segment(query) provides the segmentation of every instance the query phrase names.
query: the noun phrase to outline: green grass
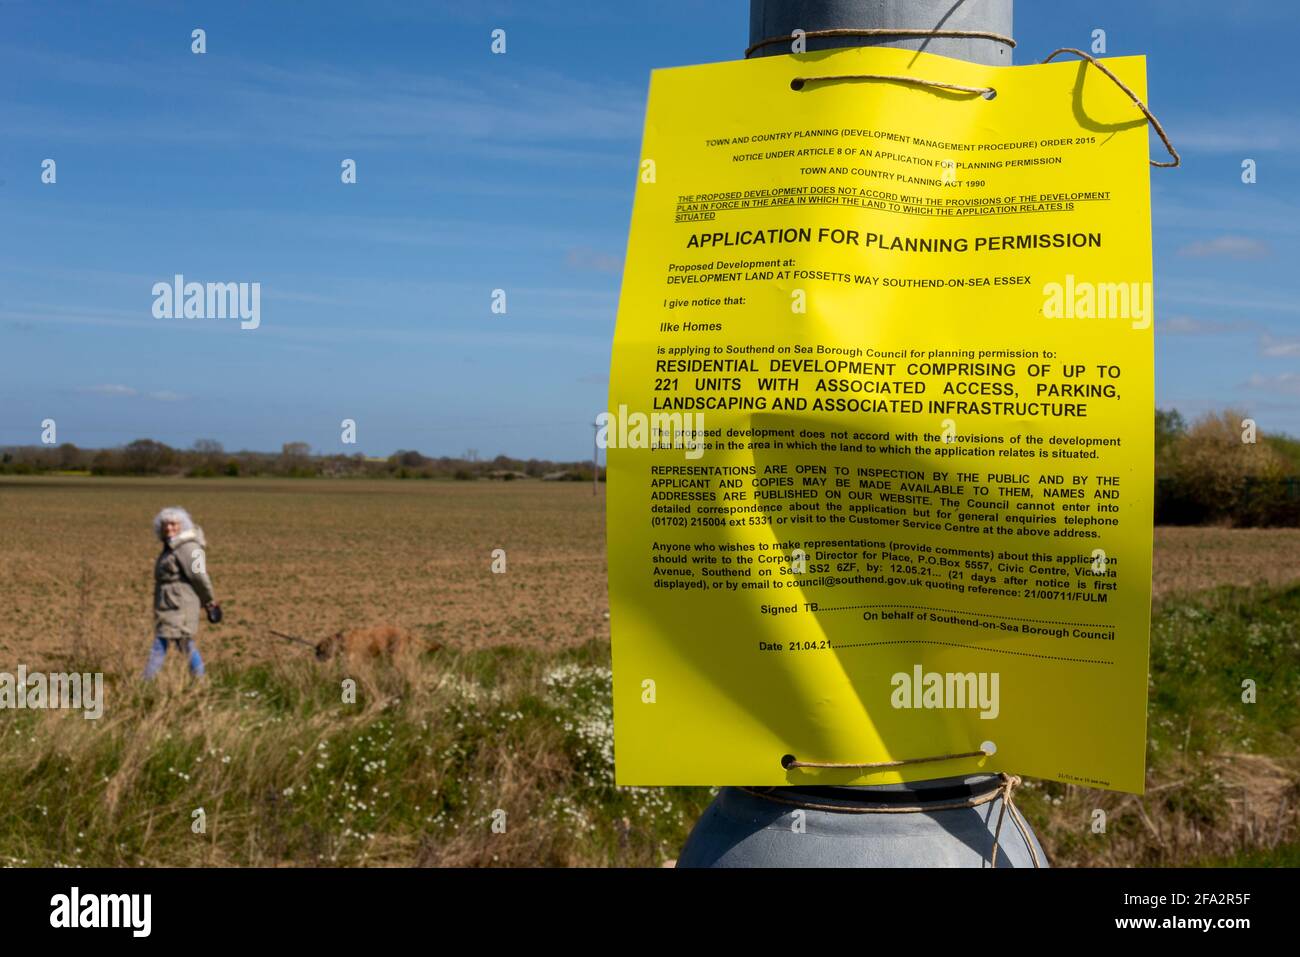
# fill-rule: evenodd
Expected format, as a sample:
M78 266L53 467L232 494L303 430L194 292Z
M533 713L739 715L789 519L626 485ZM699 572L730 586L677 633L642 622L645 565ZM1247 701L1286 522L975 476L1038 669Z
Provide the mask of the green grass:
M1300 585L1282 589L1223 587L1162 604L1152 619L1146 796L1141 799L1050 782L1034 782L1020 802L1058 864L1183 865L1211 862L1285 866L1295 855L1300 784ZM1107 813L1106 834L1095 834L1090 827L1096 808ZM1243 681L1255 681L1256 703L1243 702Z
M184 686L177 670L156 686L123 680L106 689L107 712L101 721L86 721L77 714L9 712L0 717L0 862L35 866L80 865L477 864L554 865L619 864L656 866L674 855L684 833L712 795L705 789L616 789L613 783L611 706L607 646L596 643L554 654L510 648L408 659L397 664L320 665L308 658L235 670L214 669L203 686ZM343 702L342 681L356 680L356 703ZM204 829L196 833L198 807L204 809Z
M1189 861L1189 866L1218 867L1280 867L1291 868L1300 867L1300 843L1291 843L1271 848L1246 848L1230 855L1213 856Z
M512 647L401 658L396 662L316 663L309 655L243 667L215 668L204 685L188 685L175 659L157 685L117 678L106 688L106 715L94 722L73 713L0 712L0 864L37 866L238 865L657 865L674 856L713 792L702 788L615 788L608 645L595 642L556 652ZM1057 865L1205 864L1219 866L1295 866L1300 856L1295 807L1300 803L1300 587L1280 590L1222 589L1161 606L1153 622L1147 796L1141 799L1051 782L1030 781L1018 800ZM1243 704L1241 682L1248 677L1257 683L1258 702ZM1089 825L1098 807L1108 815L1105 834L1094 834ZM343 701L343 682L356 681L356 703Z

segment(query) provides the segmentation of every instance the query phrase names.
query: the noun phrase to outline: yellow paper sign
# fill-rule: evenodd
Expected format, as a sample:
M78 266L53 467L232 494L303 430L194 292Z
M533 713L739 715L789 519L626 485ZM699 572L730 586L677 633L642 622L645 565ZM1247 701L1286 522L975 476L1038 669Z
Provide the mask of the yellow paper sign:
M1154 403L1148 145L1146 123L1129 98L1097 68L1078 62L999 68L877 47L654 71L613 352L609 409L601 422L608 460L608 548L614 671L616 780L623 785L875 784L1000 770L1137 793L1143 790L1150 593ZM1140 97L1146 97L1143 57L1104 61ZM975 92L905 82L910 78L989 91Z

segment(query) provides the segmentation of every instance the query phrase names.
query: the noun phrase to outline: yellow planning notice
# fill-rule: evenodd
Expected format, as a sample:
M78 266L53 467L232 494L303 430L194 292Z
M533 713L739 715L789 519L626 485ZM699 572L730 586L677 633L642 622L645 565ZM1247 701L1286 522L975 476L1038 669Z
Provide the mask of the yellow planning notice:
M1094 787L1143 792L1151 571L1153 455L1153 318L1147 125L1129 97L1086 62L991 68L912 51L849 49L654 71L612 357L609 408L599 423L608 461L608 533L617 783L624 785L876 784L1002 770ZM1143 57L1104 61L1139 97L1146 98ZM923 79L996 91L990 96L882 79L800 79L865 75Z

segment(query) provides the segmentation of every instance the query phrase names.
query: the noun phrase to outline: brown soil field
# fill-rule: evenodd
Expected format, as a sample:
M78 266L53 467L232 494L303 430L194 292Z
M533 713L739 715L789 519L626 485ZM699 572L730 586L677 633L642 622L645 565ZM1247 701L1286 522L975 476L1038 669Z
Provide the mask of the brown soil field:
M1154 529L1153 595L1156 600L1197 591L1219 585L1253 586L1258 585L1279 586L1300 580L1300 528L1266 529L1239 529L1212 527L1179 527L1161 526Z
M267 635L271 628L315 641L341 630L391 623L425 639L463 647L520 643L559 647L608 636L603 487L597 497L583 483L199 479L172 480L63 477L0 479L0 660L19 660L33 668L75 649L77 640L117 645L138 635L141 666L151 639L152 566L159 549L150 521L160 508L174 504L187 508L208 537L208 568L226 617L220 625L201 625L200 646L208 662L311 651ZM506 573L492 573L492 551L506 550Z
M153 561L158 550L150 519L162 506L186 506L207 534L209 567L227 618L220 626L203 625L199 643L209 661L311 652L268 635L271 628L316 641L341 630L391 624L455 648L518 643L557 648L608 636L603 490L594 497L589 486L575 483L306 480L44 478L0 479L0 656L36 667L75 649L78 641L120 643L138 637L142 663L150 642ZM1155 529L1154 593L1157 599L1221 584L1279 584L1300 579L1300 529L1160 528ZM491 573L492 550L506 549L507 573Z

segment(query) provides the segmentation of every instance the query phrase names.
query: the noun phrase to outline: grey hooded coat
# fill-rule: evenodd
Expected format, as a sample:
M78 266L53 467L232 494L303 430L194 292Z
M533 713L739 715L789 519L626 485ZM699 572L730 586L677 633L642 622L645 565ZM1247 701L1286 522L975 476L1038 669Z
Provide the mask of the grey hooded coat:
M194 527L166 541L155 565L155 636L170 639L193 639L197 634L202 606L214 600L213 584L206 571L206 544L201 528Z

